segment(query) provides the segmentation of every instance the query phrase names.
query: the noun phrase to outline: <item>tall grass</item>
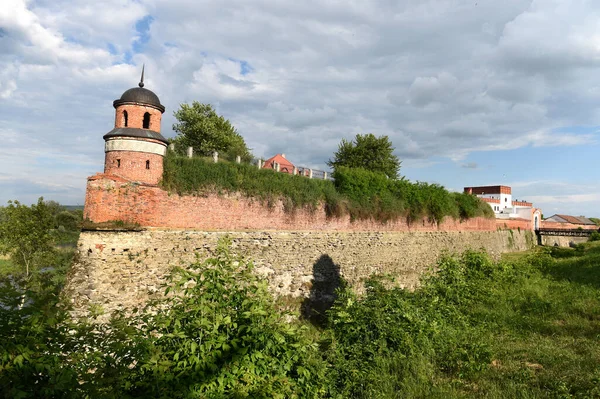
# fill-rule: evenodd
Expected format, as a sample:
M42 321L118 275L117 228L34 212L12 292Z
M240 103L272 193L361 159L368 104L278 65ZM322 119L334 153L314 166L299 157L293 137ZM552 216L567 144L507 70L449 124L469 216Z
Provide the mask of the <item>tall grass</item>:
M165 189L181 194L226 193L239 192L270 206L282 200L286 210L292 212L299 208L306 208L313 211L322 205L329 216L337 216L350 215L352 219L374 219L382 222L405 217L410 223L425 217L432 222L440 223L445 217L465 219L481 216L494 217L490 207L475 196L448 192L443 186L420 182L414 183L404 180L392 180L381 174L359 169L338 168L335 173L335 182L313 179L281 173L268 169L259 169L252 165L223 162L214 163L202 158L191 158L179 157L169 154L165 159L165 168L162 184Z
M438 263L439 273L425 278L421 288L413 292L385 288L376 280L368 283L366 297L357 299L350 291L343 291L330 314L328 361L333 365L331 386L335 392L343 397L364 398L472 397L499 398L600 398L600 244L590 243L576 249L545 249L526 255L514 256L495 264L484 253L468 252L459 258L444 258Z

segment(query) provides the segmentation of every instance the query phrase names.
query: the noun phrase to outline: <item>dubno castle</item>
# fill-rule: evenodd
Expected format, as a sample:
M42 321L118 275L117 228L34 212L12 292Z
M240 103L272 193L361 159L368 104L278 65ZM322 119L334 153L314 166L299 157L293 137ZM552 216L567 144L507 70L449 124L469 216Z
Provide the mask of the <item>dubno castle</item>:
M384 224L374 221L350 221L349 217L327 219L324 210L313 213L300 211L292 215L286 214L281 206L269 209L238 194L226 196L209 195L197 196L182 196L168 193L159 186L163 173L163 162L168 143L161 133L161 119L165 109L156 94L144 87L144 71L138 86L125 91L113 104L115 111L114 129L104 135L105 145L105 155L104 172L88 178L84 214L85 218L96 223L120 221L136 223L144 227L223 230L306 230L347 231L495 231L498 227L533 230L532 217L513 220L494 220L479 218L462 221L447 219L439 225L426 220L408 225L405 220L397 220Z
M159 184L163 173L163 160L167 150L167 141L161 134L161 118L165 110L157 95L143 87L143 78L139 86L126 91L113 104L115 111L115 128L105 135L105 158L104 171L88 178L84 214L85 218L100 225L105 222L120 221L138 223L142 231L83 231L78 242L78 256L70 274L67 289L77 313L85 314L90 305L99 305L108 313L114 309L139 305L153 295L161 295L160 284L173 266L180 266L210 256L214 251L219 239L228 236L232 243L232 251L253 259L257 271L267 276L274 295L298 299L316 296L311 287L335 280L338 272L353 286L360 290L364 278L374 274L393 274L400 286L411 287L417 285L420 275L445 252L459 253L467 249L486 249L493 257L507 251L523 250L535 244L530 222L524 220L522 226L506 226L517 230L498 229L497 219L477 218L461 221L447 218L438 225L425 219L409 224L403 219L383 223L367 220L351 221L349 217L327 218L324 208L311 211L301 209L291 214L284 211L283 202L268 208L239 193L187 195L166 192Z

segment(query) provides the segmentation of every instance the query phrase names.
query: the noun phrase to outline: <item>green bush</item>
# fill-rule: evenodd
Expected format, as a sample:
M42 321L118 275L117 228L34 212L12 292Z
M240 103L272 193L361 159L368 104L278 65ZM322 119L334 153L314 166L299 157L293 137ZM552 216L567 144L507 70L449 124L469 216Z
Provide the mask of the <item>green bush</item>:
M293 176L268 169L260 169L249 164L240 164L225 162L214 163L198 157L192 159L170 155L165 158L165 170L162 184L165 189L182 194L207 193L207 192L230 193L240 192L252 198L256 198L266 205L271 205L280 199L288 203L287 210L292 211L300 207L305 207L312 210L327 200L334 201L338 199L333 185L330 181L310 179L299 176Z
M165 297L150 303L138 317L126 318L125 326L144 326L132 337L132 342L142 342L131 350L139 353L136 364L125 374L120 382L123 393L134 393L138 397L289 397L322 398L325 365L320 358L317 345L309 339L304 327L297 327L285 320L287 315L276 310L266 280L254 273L252 263L231 256L226 242L221 242L215 257L201 263L195 263L185 269L175 269L170 278Z
M165 158L165 168L162 184L165 189L182 194L200 194L212 192L223 193L242 193L251 198L255 198L268 206L282 200L286 211L293 213L297 208L306 208L313 211L323 205L328 216L338 217L349 214L352 220L363 219L373 219L383 222L400 218L406 218L408 222L415 222L426 216L431 222L441 223L445 217L466 219L479 216L493 217L493 213L488 205L473 195L450 193L440 185L389 179L383 174L356 168L337 167L334 174L335 182L313 179L281 173L277 173L269 169L259 169L252 165L223 162L214 163L201 157L189 158L175 156L171 154Z
M172 271L164 296L149 303L140 311L133 310L133 314L116 313L109 324L90 323L83 320L70 320L64 308L56 306L55 290L33 292L26 306L22 306L21 293L7 284L0 288L0 397L123 398L225 398L258 398L287 397L320 398L324 396L326 366L306 327L290 324L288 315L277 310L265 280L254 273L252 263L231 256L222 242L214 258Z
M123 398L226 398L376 398L553 397L599 398L600 349L598 331L600 276L597 266L600 259L600 247L593 243L581 245L566 258L563 251L548 248L495 263L484 252L468 251L461 256L444 256L438 261L435 273L426 274L415 291L388 287L390 278L374 277L366 281L364 295L357 295L343 283L323 329L309 328L276 309L265 280L255 274L251 262L231 256L222 242L213 258L171 272L164 295L149 303L143 310L116 314L109 325L70 320L57 298L61 283L45 271L39 281L48 286L25 291L0 278L0 397ZM67 258L49 260L64 277Z
M350 205L350 214L355 218L359 219L373 217L379 220L385 221L402 217L406 217L409 222L415 222L426 216L431 222L441 223L445 217L466 219L479 216L488 217L494 217L493 212L489 206L478 198L472 195L455 193L450 193L443 187L437 184L430 184L422 182L413 183L406 180L396 180L388 179L384 174L373 172L358 168L352 168L338 167L333 175L335 179L335 186L338 192L348 198Z
M348 211L353 219L363 219L374 218L381 221L386 221L398 218L404 216L405 212L404 200L394 195L392 190L393 180L389 179L386 175L357 168L338 167L333 175L335 182L335 187L338 193L346 198L348 202Z
M407 393L419 386L416 397L434 395L428 382L437 374L459 375L465 377L479 373L486 368L492 358L492 351L486 339L488 334L466 317L464 309L481 300L490 286L483 282L502 273L486 254L478 252L467 252L460 258L444 257L438 263L438 272L423 279L422 288L413 292L397 288L387 289L379 278L367 280L365 296L359 299L353 292L346 288L340 291L336 302L329 312L329 326L332 338L327 360L334 366L329 372L331 396L359 398L387 397L381 392L389 389L393 395L394 390ZM382 383L382 379L392 378L391 388ZM395 369L387 371L386 362L392 362Z
M592 232L589 237L588 241L600 241L600 232Z
M81 219L78 218L78 215L72 212L66 210L58 213L55 217L57 227L63 226L64 229L73 231L78 229L81 222Z

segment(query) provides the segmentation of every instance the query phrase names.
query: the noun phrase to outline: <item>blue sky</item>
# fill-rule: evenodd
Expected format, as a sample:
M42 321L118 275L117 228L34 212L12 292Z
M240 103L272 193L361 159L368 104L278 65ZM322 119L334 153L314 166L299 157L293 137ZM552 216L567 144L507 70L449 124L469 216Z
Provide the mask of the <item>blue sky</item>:
M554 213L600 216L600 187L597 158L600 148L600 4L592 1L534 0L479 1L428 0L416 2L308 0L304 2L252 0L194 2L190 0L106 0L101 7L84 0L9 0L0 10L0 192L0 204L13 198L32 203L40 196L67 204L83 204L86 177L103 170L103 136L114 124L112 101L138 82L142 63L146 65L146 87L156 92L167 109L162 126L164 136L172 137L173 112L182 103L196 100L212 104L237 127L257 156L267 157L282 151L295 164L323 169L342 138L350 139L358 132L389 136L402 162L402 173L409 179L439 183L454 191L470 185L511 185L514 197L532 201L548 216Z

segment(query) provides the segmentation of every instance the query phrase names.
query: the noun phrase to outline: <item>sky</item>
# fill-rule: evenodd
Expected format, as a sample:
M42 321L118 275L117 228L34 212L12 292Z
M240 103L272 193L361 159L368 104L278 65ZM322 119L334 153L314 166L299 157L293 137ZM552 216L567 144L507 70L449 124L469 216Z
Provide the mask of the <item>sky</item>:
M218 1L170 0L3 0L0 10L0 205L14 199L31 204L40 196L69 205L84 204L86 177L103 170L103 135L114 127L113 101L139 81L141 67L145 63L145 87L155 92L166 108L161 129L164 137L173 137L173 112L183 103L195 101L212 104L217 111L232 122L257 157L268 157L282 152L296 165L324 169L341 141L365 133L389 136L402 163L401 174L410 180L441 184L450 190L461 191L466 186L503 184L513 187L513 198L531 201L547 216L557 213L600 217L600 174L598 166L600 142L600 2L591 0L417 0L224 0Z

